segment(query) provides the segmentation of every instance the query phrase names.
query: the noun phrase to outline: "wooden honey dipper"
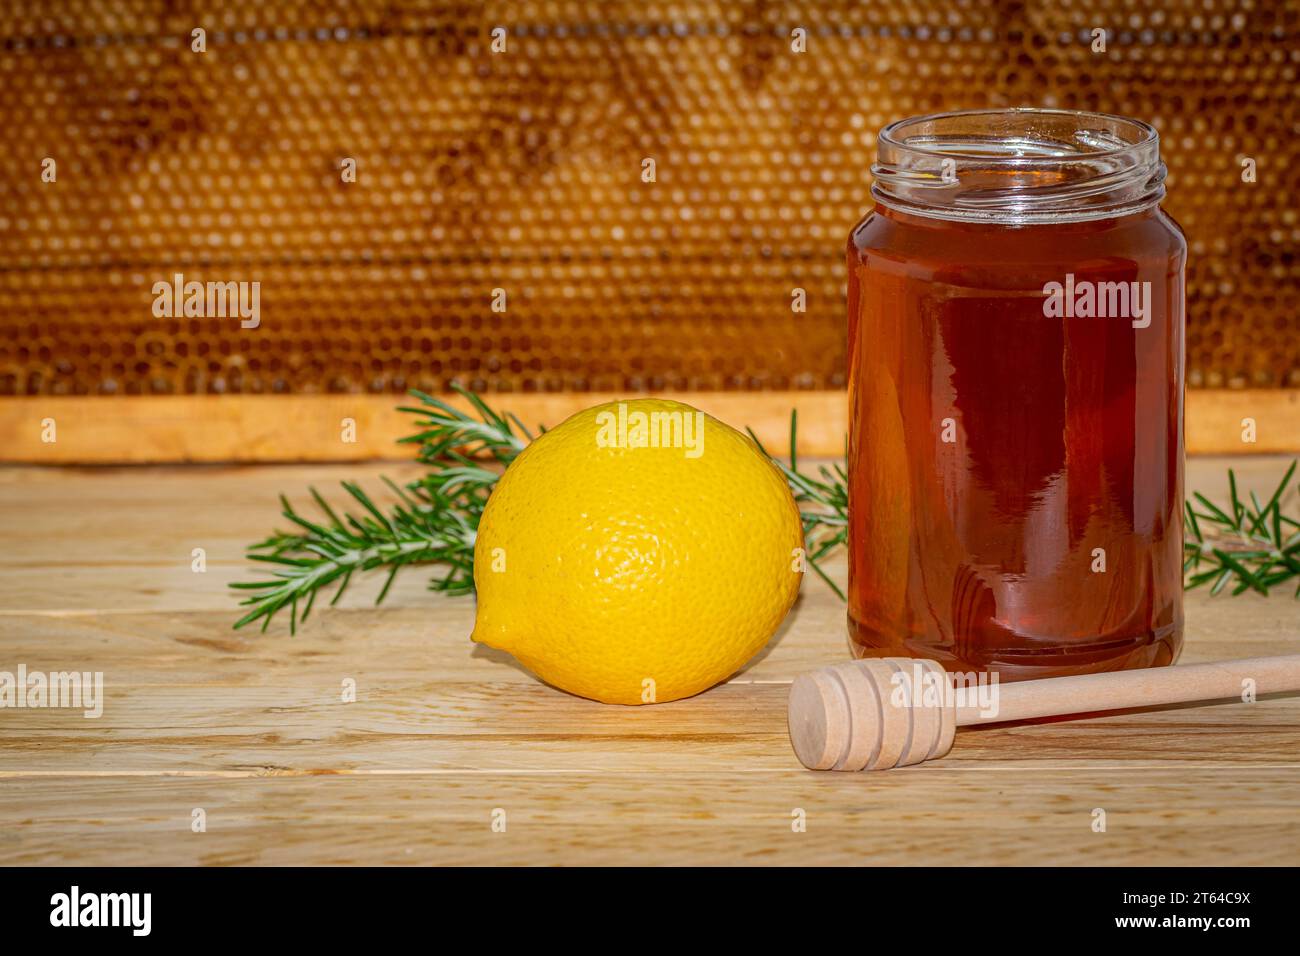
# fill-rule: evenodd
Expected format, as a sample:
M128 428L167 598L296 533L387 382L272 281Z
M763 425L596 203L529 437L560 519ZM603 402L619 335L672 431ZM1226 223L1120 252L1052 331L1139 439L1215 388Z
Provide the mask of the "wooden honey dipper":
M795 753L806 768L821 770L876 770L909 765L944 756L951 748L957 727L1074 714L1241 697L1244 679L1254 679L1256 695L1300 690L1300 655L1289 655L993 684L997 710L989 715L971 687L966 694L942 692L953 685L941 665L931 660L896 658L859 660L826 667L798 677L791 686L788 707L789 732Z

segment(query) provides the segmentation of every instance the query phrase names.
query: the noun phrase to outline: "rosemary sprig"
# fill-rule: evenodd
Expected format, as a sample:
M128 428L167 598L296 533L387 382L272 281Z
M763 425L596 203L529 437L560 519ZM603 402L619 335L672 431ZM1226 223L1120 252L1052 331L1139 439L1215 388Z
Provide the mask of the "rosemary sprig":
M1245 502L1238 491L1235 471L1229 470L1229 506L1225 511L1198 491L1192 496L1203 510L1197 511L1190 500L1185 503L1187 522L1184 550L1185 588L1192 589L1209 584L1214 595L1231 586L1234 596L1250 589L1266 596L1271 588L1300 577L1300 522L1283 513L1283 504L1299 460L1293 460L1268 502L1262 505L1254 491ZM1299 583L1294 596L1300 597Z
M847 541L848 521L847 475L841 463L818 466L818 478L799 470L797 451L797 411L792 409L790 423L790 460L788 464L768 453L752 429L747 429L751 438L763 453L769 457L785 476L800 509L805 541L805 557L809 565L843 601L845 596L840 588L822 569L819 561Z
M311 521L297 512L282 495L282 515L303 530L298 534L278 533L251 548L248 558L275 566L270 579L232 583L230 587L254 592L240 603L253 606L234 626L238 628L262 618L264 631L278 611L289 607L291 633L295 633L298 621L307 619L318 594L337 580L338 586L330 603L335 605L345 592L354 574L387 567L389 574L375 602L384 600L399 569L411 563L440 563L448 566L447 575L438 581L441 590L456 594L472 591L472 558L476 527L455 497L442 494L434 483L424 480L410 484L405 490L385 479L399 500L386 515L358 485L345 481L342 486L364 510L360 515L346 514L340 517L314 488L310 492L326 518L321 522ZM301 615L297 614L300 601L305 601Z
M292 634L300 620L306 620L319 591L339 582L330 605L336 604L356 573L386 569L389 575L375 601L381 604L400 569L413 564L444 564L446 572L430 581L429 588L454 595L473 592L473 553L479 519L500 471L483 465L485 458L500 468L509 464L534 436L516 419L501 417L470 391L456 388L479 414L477 418L422 392L412 392L422 405L400 409L416 416L417 431L400 442L419 444L418 460L430 468L425 475L402 488L387 478L383 479L398 499L386 514L356 483L342 483L361 510L339 515L314 488L309 490L324 520L309 520L281 496L282 516L298 528L293 533L277 532L249 549L248 559L275 566L270 579L233 583L230 587L253 592L240 603L251 609L233 625L238 628L261 619L264 631L275 614L288 607Z
M399 411L416 415L419 432L398 440L400 444L419 444L417 460L433 468L444 468L449 461L463 463L464 467L475 468L475 460L489 455L498 465L507 466L535 437L513 414L503 416L489 407L477 393L453 384L452 388L470 403L478 414L478 418L454 408L445 402L418 390L409 393L420 400L422 405L418 407L398 407Z

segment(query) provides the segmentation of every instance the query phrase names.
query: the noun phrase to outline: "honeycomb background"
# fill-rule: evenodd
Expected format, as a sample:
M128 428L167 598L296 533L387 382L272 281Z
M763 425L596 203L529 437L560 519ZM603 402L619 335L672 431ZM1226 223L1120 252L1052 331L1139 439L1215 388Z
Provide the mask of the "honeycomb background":
M1027 105L1106 110L1147 119L1159 128L1170 173L1167 207L1189 234L1188 383L1196 387L1300 386L1300 82L1300 3L1214 0L989 2L829 2L501 3L5 0L0 22L0 394L163 394L443 390L450 381L494 391L840 388L845 379L843 242L869 204L869 172L877 129L897 117L945 109ZM152 284L179 272L188 280L261 281L261 328L243 331L237 318L154 318ZM1258 183L1242 182L1242 158L1256 160ZM791 311L793 288L807 290L807 313ZM1106 29L1107 52L1092 53L1092 29ZM43 158L56 159L57 182L41 182ZM807 30L807 53L791 51L793 29ZM641 182L642 159L656 160L656 183ZM490 310L494 288L506 289L507 312ZM343 159L356 159L357 182L341 181ZM191 51L193 28L206 30L206 53ZM496 26L506 29L506 52L489 49Z

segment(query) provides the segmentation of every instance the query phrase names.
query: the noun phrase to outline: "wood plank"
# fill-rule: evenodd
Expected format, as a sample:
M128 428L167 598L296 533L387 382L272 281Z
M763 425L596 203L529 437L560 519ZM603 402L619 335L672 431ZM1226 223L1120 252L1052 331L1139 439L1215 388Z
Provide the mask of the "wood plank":
M409 458L411 451L394 443L411 432L410 417L395 410L407 400L390 394L185 396L19 397L0 400L0 462L43 464L104 464L178 462L354 461ZM1300 451L1300 389L1197 390L1187 392L1186 442L1190 454L1255 454ZM685 401L740 429L749 425L772 452L787 454L790 410L799 410L799 450L806 455L842 455L848 418L846 394L836 391L674 393L663 396ZM527 425L554 425L578 411L599 402L627 396L610 393L554 393L491 395L493 405L516 414ZM1243 419L1256 421L1256 442L1242 442ZM42 441L45 420L55 421L56 442ZM344 420L355 422L355 441L344 441Z
M1291 865L1300 839L1293 772L1240 769L1215 779L1149 763L1119 770L1110 765L975 773L937 765L902 769L871 777L790 770L750 774L610 772L541 775L497 774L203 778L82 777L0 781L0 852L15 866L67 862L102 865L504 864L668 865L713 864L953 865L1216 865L1221 863ZM1091 831L1095 808L1107 809L1107 832ZM207 832L191 832L193 809L206 812ZM506 811L506 832L491 832L491 814ZM807 832L792 832L792 811L806 813Z
M230 630L234 610L221 575L242 573L241 544L266 532L278 491L354 474L368 482L391 465L0 470L0 669L101 670L105 681L104 715L91 720L72 710L29 709L0 711L0 850L6 863L58 863L75 846L79 863L444 863L867 863L1144 864L1290 863L1300 849L1300 697L962 730L948 759L877 775L815 774L797 767L784 730L784 695L795 674L846 656L842 602L816 577L808 577L795 610L767 650L725 685L689 700L647 708L609 707L572 697L538 682L508 656L468 642L475 601L425 592L418 569L380 610L354 604L324 611L298 636ZM1300 652L1299 604L1285 595L1226 597L1188 595L1186 661ZM1191 459L1188 484L1220 497L1232 462L1243 488L1272 489L1285 458ZM208 574L188 571L188 542L210 542ZM195 806L207 812L207 833L189 830ZM357 702L340 700L343 679L357 681ZM1092 832L1093 809L1107 810L1107 832ZM491 832L491 813L507 812L507 832ZM807 833L790 829L796 807L807 813Z

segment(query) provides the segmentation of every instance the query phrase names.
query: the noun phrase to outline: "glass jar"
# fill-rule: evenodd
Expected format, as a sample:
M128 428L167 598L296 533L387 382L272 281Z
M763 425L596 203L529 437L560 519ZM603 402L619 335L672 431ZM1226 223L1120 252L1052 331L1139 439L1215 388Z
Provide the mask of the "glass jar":
M858 656L933 657L951 670L990 670L1009 680L1169 664L1178 656L1182 633L1183 386L1185 241L1177 224L1159 208L1165 173L1154 128L1134 120L1096 113L1020 109L959 112L902 120L881 130L872 192L876 208L853 229L848 246L849 397L850 405L849 622L852 648Z

